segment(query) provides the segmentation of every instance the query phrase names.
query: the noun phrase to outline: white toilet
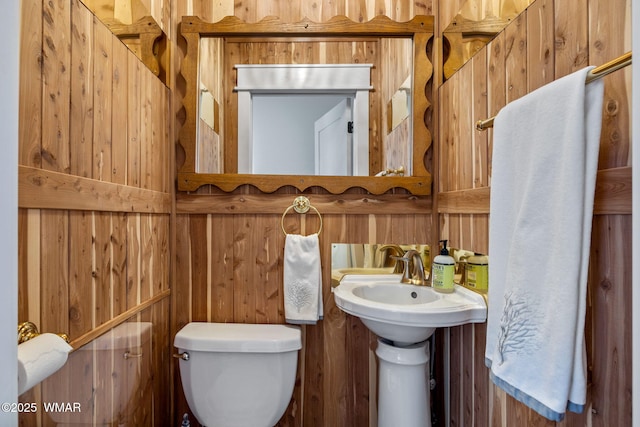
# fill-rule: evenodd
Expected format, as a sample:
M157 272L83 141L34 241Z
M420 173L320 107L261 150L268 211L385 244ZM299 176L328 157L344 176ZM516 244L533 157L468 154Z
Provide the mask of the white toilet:
M298 327L286 325L215 323L192 322L183 327L175 336L174 344L179 350L180 373L184 392L190 409L201 424L208 427L262 427L273 427L282 416L290 401L293 391L296 375L298 352L301 348L301 333Z

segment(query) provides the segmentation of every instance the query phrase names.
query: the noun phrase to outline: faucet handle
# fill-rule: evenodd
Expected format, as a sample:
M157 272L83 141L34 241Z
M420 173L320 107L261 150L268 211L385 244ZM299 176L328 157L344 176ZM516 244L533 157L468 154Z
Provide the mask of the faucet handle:
M403 266L402 270L402 274L401 283L410 283L410 268L409 264L411 260L406 253L402 256L391 255L392 259L396 260L396 268L394 271L400 272L397 267L401 261Z
M419 257L419 252L413 249L408 249L402 257L398 256L391 256L398 261L402 261L404 265L404 268L401 280L401 283L416 284L410 264L416 256ZM423 279L419 284L424 284L424 273L422 273ZM422 267L422 263L420 258L420 267ZM415 261L414 264L415 267Z
M413 270L410 275L411 283L418 285L425 285L427 284L422 257L419 251L415 250L409 250L406 254L413 263Z

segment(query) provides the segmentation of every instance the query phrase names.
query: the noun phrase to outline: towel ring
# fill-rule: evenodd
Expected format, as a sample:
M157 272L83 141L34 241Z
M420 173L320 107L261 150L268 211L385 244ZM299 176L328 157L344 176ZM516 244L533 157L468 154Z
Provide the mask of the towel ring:
M312 205L307 197L303 196L299 196L294 199L293 204L286 209L283 214L281 220L281 227L284 234L287 235L287 233L284 227L284 219L288 212L292 209L296 212L300 214L305 214L310 210L308 209L313 209L320 219L320 223L319 228L316 234L321 234L323 224L322 217L317 209Z

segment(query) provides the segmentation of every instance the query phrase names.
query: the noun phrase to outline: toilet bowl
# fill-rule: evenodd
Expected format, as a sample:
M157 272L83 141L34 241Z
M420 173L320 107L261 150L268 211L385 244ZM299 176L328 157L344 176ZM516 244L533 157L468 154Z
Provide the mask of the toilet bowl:
M175 336L174 345L179 351L180 374L184 392L189 408L201 424L210 427L222 426L227 427L273 427L281 418L289 403L292 395L296 376L298 353L301 347L301 335L299 327L283 325L217 323L192 322L184 326Z

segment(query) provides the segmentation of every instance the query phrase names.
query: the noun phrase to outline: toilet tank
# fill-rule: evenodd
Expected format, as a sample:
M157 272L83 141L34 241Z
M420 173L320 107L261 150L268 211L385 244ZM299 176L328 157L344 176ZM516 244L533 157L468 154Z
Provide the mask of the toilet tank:
M298 353L301 347L301 335L299 327L286 325L267 325L223 323L203 323L195 322L188 324L177 333L174 342L180 353L189 353L188 360L180 359L180 373L186 399L191 410L201 424L208 425L270 427L276 424L286 409L291 398L296 376Z
M47 402L78 403L81 410L71 412L63 411L59 412L53 411L45 412L56 425L125 425L134 424L136 413L140 408L135 404L140 397L134 398L134 394L142 393L151 377L151 352L152 322L124 322L70 354L67 362L63 368L48 379L43 388L43 399Z

